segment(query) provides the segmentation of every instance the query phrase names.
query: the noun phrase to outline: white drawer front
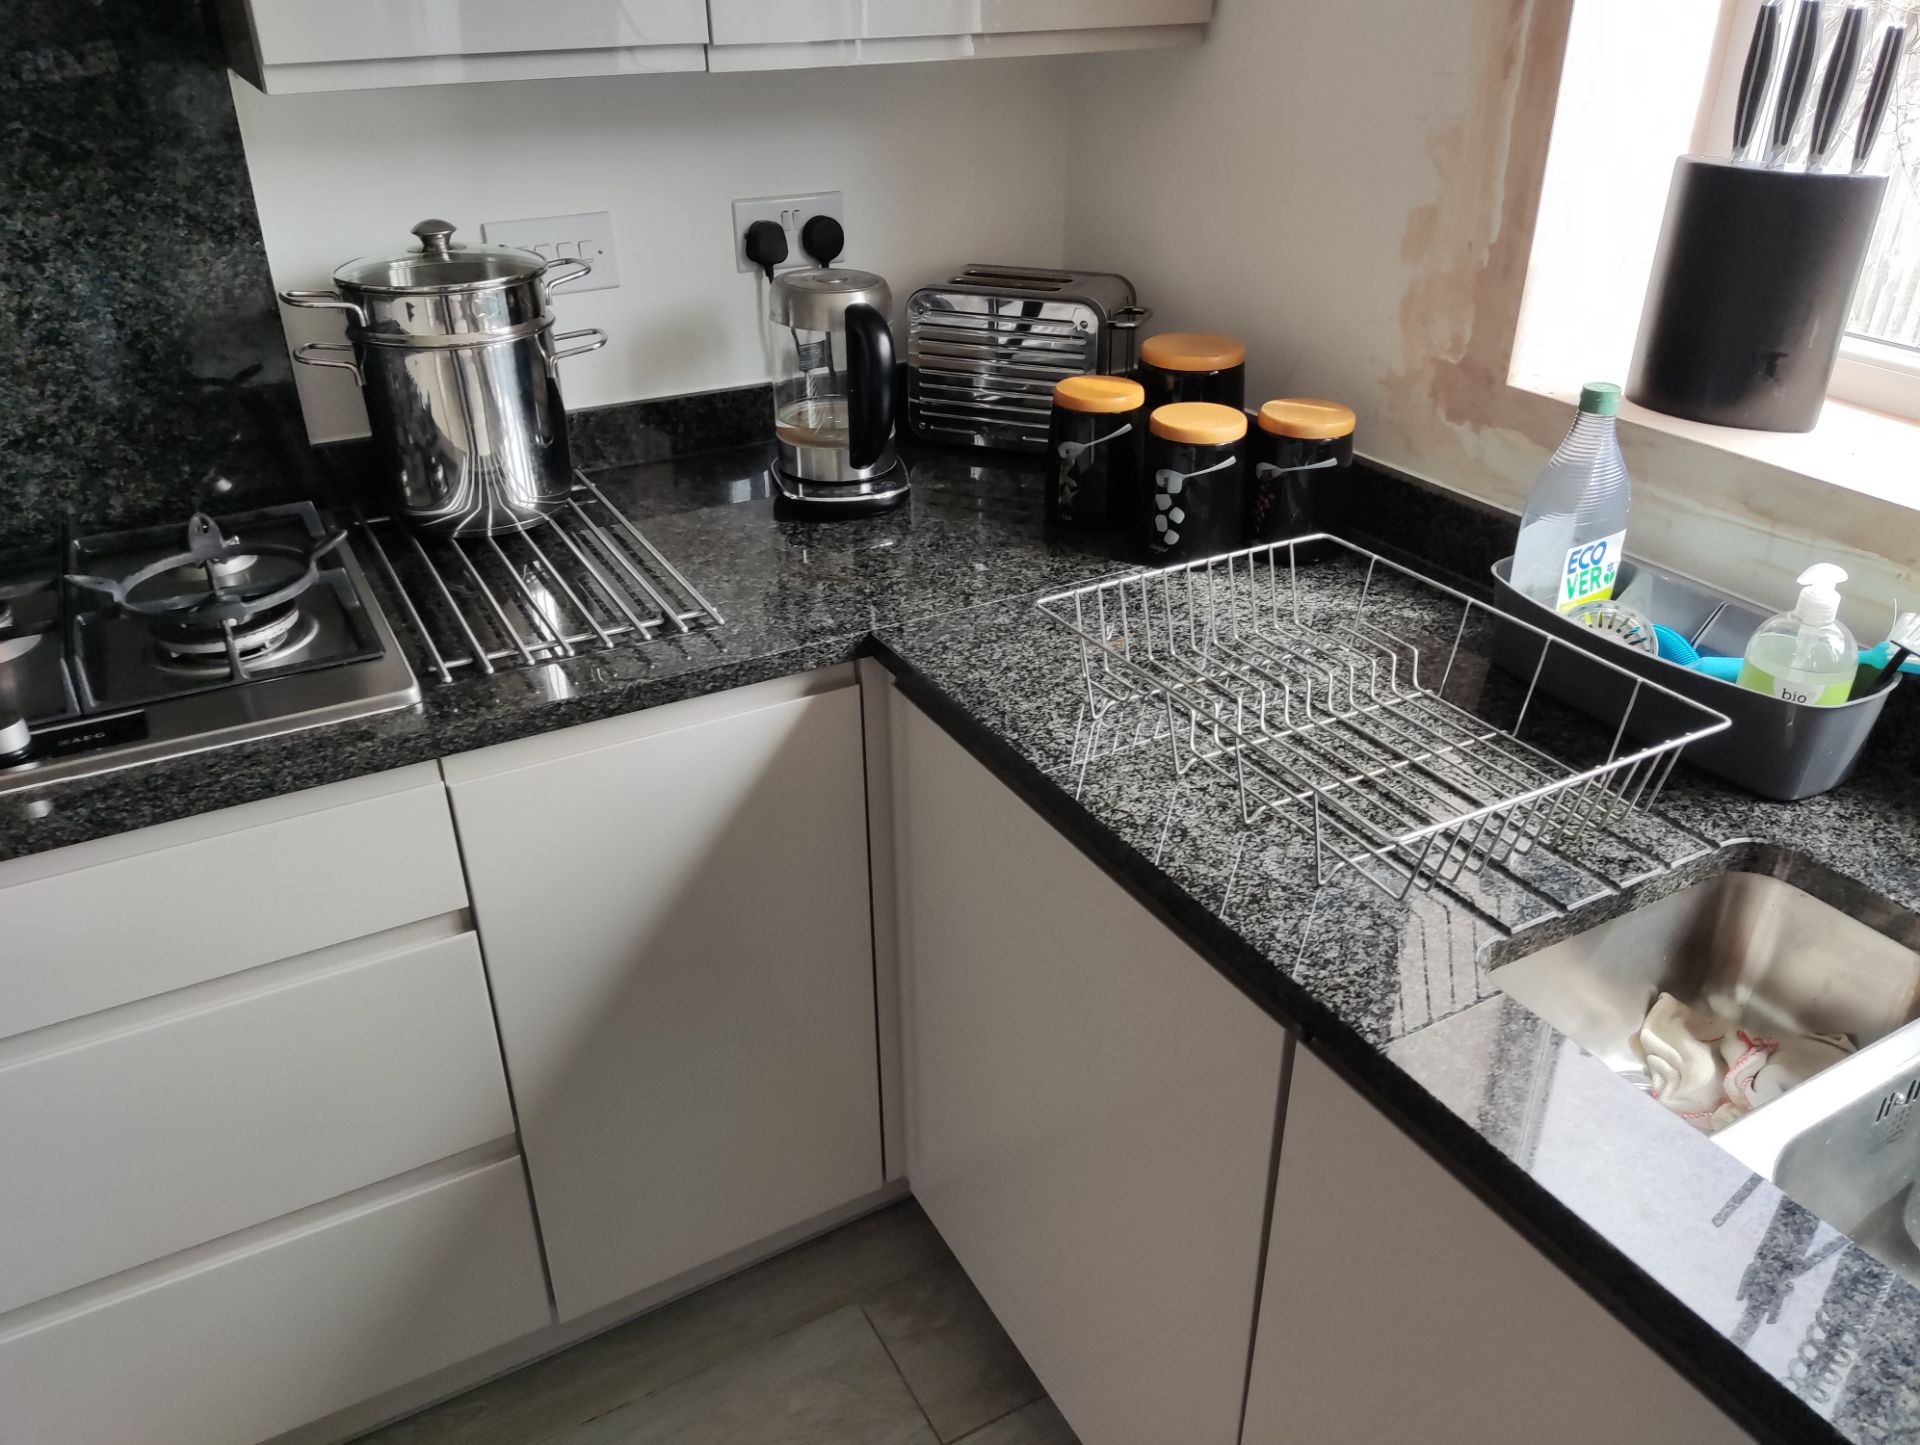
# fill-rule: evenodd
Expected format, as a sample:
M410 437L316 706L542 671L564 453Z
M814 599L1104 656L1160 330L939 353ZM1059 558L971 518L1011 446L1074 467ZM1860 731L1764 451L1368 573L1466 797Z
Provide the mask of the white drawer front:
M0 1318L0 1385L5 1439L46 1445L248 1445L369 1398L545 1326L551 1320L520 1160L516 1155L319 1219L50 1319L19 1323Z
M0 865L0 1038L466 907L465 885L438 766L428 764L176 822Z
M149 1021L7 1064L0 1054L0 1205L0 1311L7 1311L513 1134L513 1122L476 939L465 933L399 953Z

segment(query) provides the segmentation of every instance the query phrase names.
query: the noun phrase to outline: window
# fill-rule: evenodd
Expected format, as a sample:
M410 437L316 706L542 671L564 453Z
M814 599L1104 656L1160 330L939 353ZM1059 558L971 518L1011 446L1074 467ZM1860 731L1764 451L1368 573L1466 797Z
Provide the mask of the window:
M1920 10L1909 9L1905 60L1875 161L1890 171L1888 193L1848 323L1848 333L1831 390L1835 396L1879 409L1920 418Z
M1869 19L1860 70L1835 167L1847 166L1866 88L1864 77L1870 70L1886 24L1906 23L1905 57L1897 89L1869 167L1889 173L1887 196L1851 312L1830 392L1835 398L1920 420L1920 0L1869 0ZM1726 50L1709 103L1710 113L1729 113L1760 0L1726 0ZM1823 8L1822 47L1816 61L1815 90L1825 71L1830 46L1847 6L1829 4ZM1781 47L1785 46L1797 0L1783 0ZM1803 119L1795 146L1804 157L1808 123ZM1771 96L1762 115L1771 115Z

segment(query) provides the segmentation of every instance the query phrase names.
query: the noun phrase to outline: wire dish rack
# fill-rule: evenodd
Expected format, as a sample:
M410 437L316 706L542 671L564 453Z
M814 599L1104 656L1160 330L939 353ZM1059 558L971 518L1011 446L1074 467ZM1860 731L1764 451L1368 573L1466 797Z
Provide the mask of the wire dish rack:
M706 629L724 621L715 607L586 477L578 472L566 504L524 532L454 539L424 537L398 519L355 514L357 529L424 651L426 662L444 683L463 672L484 674Z
M1319 882L1352 867L1393 898L1493 867L1522 881L1577 853L1580 840L1617 832L1631 813L1650 811L1683 748L1730 726L1727 717L1450 588L1335 538L1316 534L1161 570L1125 575L1043 597L1039 609L1079 637L1089 708L1163 707L1164 724L1151 741L1169 746L1178 776L1202 765L1233 779L1246 823L1285 818L1311 831ZM1550 701L1535 704L1539 674L1552 648L1565 648L1631 683L1631 700L1617 729L1572 726ZM1508 679L1488 666L1495 627L1524 627L1544 644L1530 678ZM1310 543L1332 555L1303 566L1297 550Z

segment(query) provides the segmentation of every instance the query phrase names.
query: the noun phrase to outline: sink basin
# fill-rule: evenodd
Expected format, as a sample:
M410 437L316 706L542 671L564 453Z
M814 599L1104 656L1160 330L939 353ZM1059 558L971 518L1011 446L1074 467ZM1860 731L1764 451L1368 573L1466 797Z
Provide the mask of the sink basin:
M1920 1281L1920 1247L1902 1219L1920 1217L1920 1023L1920 920L1856 891L1844 879L1773 855L1776 874L1737 870L1708 879L1493 969L1494 984L1624 1075L1640 1075L1642 1066L1630 1043L1660 991L1767 1035L1838 1032L1852 1037L1857 1050L1711 1137L1801 1204L1910 1277Z

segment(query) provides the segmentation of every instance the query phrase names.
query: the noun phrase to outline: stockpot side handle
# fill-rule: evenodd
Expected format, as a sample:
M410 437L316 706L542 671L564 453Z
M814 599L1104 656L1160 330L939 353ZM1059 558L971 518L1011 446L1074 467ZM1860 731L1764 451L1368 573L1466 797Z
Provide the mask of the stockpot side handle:
M598 328L586 328L578 330L553 334L552 340L556 343L571 341L586 337L594 338L583 345L557 350L552 353L550 360L556 363L563 359L596 351L605 347L608 343L607 333Z
M542 269L540 277L548 291L556 290L588 275L593 269L591 261L576 257L561 257L548 262ZM554 274L558 268L571 267L576 268L559 275Z
M338 310L346 312L364 330L368 324L364 310L359 304L345 300L333 292L290 290L279 293L279 298L283 303L297 308Z
M364 372L356 359L331 359L325 354L352 353L353 347L347 343L326 343L314 342L301 345L293 351L295 361L305 365L350 370L358 383L364 386Z

